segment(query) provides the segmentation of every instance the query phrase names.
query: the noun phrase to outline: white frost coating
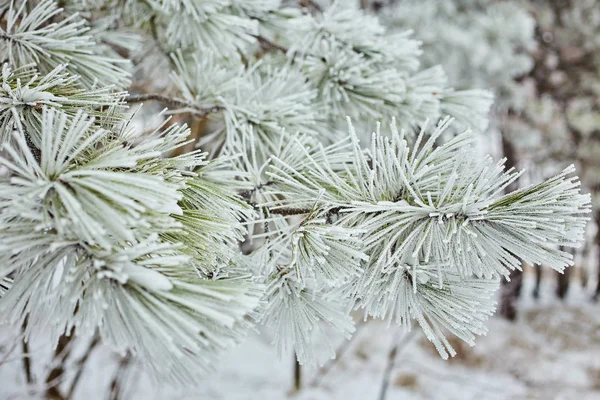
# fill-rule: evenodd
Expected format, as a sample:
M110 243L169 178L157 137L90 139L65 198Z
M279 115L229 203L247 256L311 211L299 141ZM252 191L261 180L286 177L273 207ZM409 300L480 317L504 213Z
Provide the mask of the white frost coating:
M167 277L156 271L133 264L128 264L123 268L122 272L127 275L127 279L136 283L152 291L170 291L173 287L173 285Z
M444 334L446 329L472 345L475 334L485 333L483 322L495 311L494 291L498 288L499 278L520 267L521 259L561 270L572 264L572 255L557 249L559 245L577 246L582 240L590 205L590 196L581 194L577 178L569 176L575 171L572 166L547 181L504 194L504 189L521 175L513 170L504 171L503 162L495 163L488 157L478 157L472 148L473 134L468 130L437 147L435 143L453 121L447 118L439 123L433 132L428 132L426 123L412 146L392 122L390 138L378 132L373 133L370 148L363 150L350 123L350 138L326 148L306 150L299 143L288 159L274 158L268 177L275 183L266 190L271 207L306 207L312 210L298 227L284 228L282 238L271 247L274 271L291 271L301 283L296 284L326 296L331 291L322 285L328 281L314 276L338 276L339 280L333 280L334 297L344 296L357 308L364 309L366 315L385 319L408 328L414 318L443 356L455 354ZM327 253L333 246L325 244L322 236L308 234L324 220L355 233L359 247L347 249L345 255L358 262L356 269L340 270L336 265L336 255ZM283 244L288 229L292 231L289 255L277 248ZM296 350L306 354L306 340L297 335ZM357 248L369 258L357 256ZM354 264L344 261L346 268Z
M203 382L197 377L225 351L241 341L255 322L263 322L274 330L274 344L280 352L292 349L303 364L323 361L313 344L316 336L324 338L334 329L349 337L354 330L351 309L410 328L415 320L445 358L455 352L445 336L448 332L472 344L475 336L485 332L485 320L494 310L493 294L501 276L520 266L520 259L561 270L573 261L559 246L576 246L581 239L590 199L581 194L572 167L541 183L504 195L504 189L520 175L473 151L474 135L468 131L453 137L448 117L430 130L425 120L437 121L447 113L478 129L486 125L491 96L482 90L450 90L444 68L420 64L421 46L407 32L390 33L377 18L335 3L321 14L282 6L278 0L139 1L69 0L62 11L53 0L30 3L18 1L0 5L8 23L0 35L4 64L0 92L0 169L5 172L0 178L0 320L21 328L27 317L26 339L42 331L54 346L71 327L81 337L98 333L105 344L145 361L153 373L184 383ZM119 93L129 85L125 56L135 61L135 82L147 95ZM144 100L144 109L126 115L127 107ZM161 103L170 109L159 114L146 100ZM379 120L391 129L362 129ZM189 117L193 130L174 123ZM194 150L197 143L211 154ZM346 116L354 122L343 128Z

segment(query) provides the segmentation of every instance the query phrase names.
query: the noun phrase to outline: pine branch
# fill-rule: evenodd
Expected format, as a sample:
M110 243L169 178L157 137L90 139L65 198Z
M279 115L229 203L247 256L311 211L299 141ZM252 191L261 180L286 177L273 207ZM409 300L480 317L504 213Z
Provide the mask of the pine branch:
M276 181L269 181L254 188L237 194L244 199L247 203L255 209L259 209L268 210L270 214L273 214L285 216L304 215L309 214L314 211L310 208L298 208L276 207L270 207L258 204L250 200L254 193L265 187L275 185ZM342 207L335 207L329 209L325 214L326 219L329 221L333 216L338 215L342 209Z
M305 215L311 213L312 209L300 208L278 208L274 209L269 209L270 214L275 214L283 216L292 216Z
M239 196L243 198L249 205L258 210L262 209L264 210L268 210L270 214L274 214L284 216L305 215L311 213L312 210L308 208L272 208L261 205L252 201L251 200L253 194L264 187L269 186L275 184L274 180L269 182L262 184L258 186L253 189L245 191L239 193Z
M323 11L322 7L316 2L312 0L300 0L300 3L299 3L301 7L309 8L313 10L318 13L322 13Z
M287 55L288 49L270 40L263 36L257 35L253 36L255 37L261 46L262 47L266 50L275 50Z
M486 332L484 322L495 310L496 277L515 269L517 257L562 271L573 259L555 245L576 245L583 236L589 204L570 168L545 182L501 195L520 175L475 153L471 133L439 141L450 122L445 118L432 133L410 134L427 118L435 120L447 113L479 125L490 104L490 96L480 91L452 91L441 66L419 71L420 44L404 34L391 33L370 13L341 6L339 1L325 11L312 1L301 1L310 10L280 11L277 1L147 1L150 9L133 2L113 2L105 20L85 20L56 7L54 0L46 0L10 13L0 37L5 48L0 117L1 166L9 178L0 180L0 276L15 276L8 291L0 284L4 316L19 326L27 312L37 320L56 320L49 335L57 338L66 326L77 326L77 335L91 337L104 322L103 341L108 345L132 350L121 360L110 386L111 398L118 398L133 353L155 372L186 384L216 359L222 348L240 341L253 324L249 316L265 304L264 323L278 331L274 341L280 351L293 349L299 364L314 362L323 355L314 348L314 334L326 335L325 324L351 338L356 326L348 311L352 307L407 328L415 318L443 358L455 353L445 335L446 329L472 345L475 335ZM156 42L144 41L158 68L169 69L160 54L173 50L170 91L136 95L117 93L129 84L129 75L105 44L126 43L122 22ZM158 101L180 117L151 132L141 132L137 119L126 117L124 102ZM386 121L401 115L390 136L381 134L379 127L367 142L352 127L340 142L336 126L347 114L364 122ZM48 395L59 399L73 333L60 338L46 384ZM380 397L385 398L396 357L407 343L395 343L388 357ZM92 340L67 391L72 397L95 344ZM196 142L223 156L209 162L217 167L210 171L204 155L192 150ZM239 242L248 236L260 247L243 258L237 253ZM295 44L289 49L261 34L263 25ZM223 111L222 123L203 129L209 115ZM250 57L257 44L278 57ZM194 118L191 130L173 123ZM34 327L24 329L23 351ZM85 16L91 3L83 1L77 6ZM127 57L140 53L136 41ZM31 375L28 358L23 358L26 375ZM55 279L60 269L69 279Z
M217 105L206 108L202 108L192 103L187 102L183 100L169 97L158 93L150 93L146 94L134 95L129 94L125 99L128 103L139 103L147 101L157 101L171 106L184 112L188 112L199 118L204 118L211 114L224 110L224 106Z
M386 367L384 371L380 393L378 399L381 400L385 400L387 396L387 393L391 377L395 364L395 362L399 354L411 343L413 339L416 335L418 331L413 329L407 334L403 335L402 340L396 339L393 346L388 354L387 360Z
M267 181L267 182L259 184L252 189L240 192L239 195L240 196L244 199L249 202L254 194L265 187L271 186L277 183L274 181Z

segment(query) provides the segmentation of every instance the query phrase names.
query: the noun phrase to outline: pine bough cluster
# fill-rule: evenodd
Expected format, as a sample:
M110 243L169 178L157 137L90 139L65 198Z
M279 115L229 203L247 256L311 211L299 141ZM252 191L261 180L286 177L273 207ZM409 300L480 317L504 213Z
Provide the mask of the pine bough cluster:
M302 364L319 360L311 343L330 326L350 337L353 331L352 309L409 328L415 320L444 357L455 352L445 336L449 332L472 344L476 334L485 333L484 321L494 310L494 293L501 277L520 267L521 259L561 270L573 261L559 246L576 246L582 237L590 205L570 167L547 181L506 194L504 189L520 174L475 153L471 131L456 134L450 117L429 124L447 115L483 130L492 98L484 90L452 91L441 68L419 69L420 46L405 32L389 34L375 18L336 3L325 11L272 0L124 0L73 0L60 2L14 0L1 2L0 51L3 61L0 109L1 166L0 191L0 315L2 322L25 327L25 338L48 334L55 345L61 336L91 336L97 331L104 342L120 352L129 351L163 376L188 382L258 323L271 327L280 350L293 349ZM136 111L128 87L160 92L170 110L156 129L141 130L139 121L150 118L144 109ZM208 152L180 150L189 144L189 129L168 119L168 114L210 122L198 142ZM381 121L370 137L368 125Z

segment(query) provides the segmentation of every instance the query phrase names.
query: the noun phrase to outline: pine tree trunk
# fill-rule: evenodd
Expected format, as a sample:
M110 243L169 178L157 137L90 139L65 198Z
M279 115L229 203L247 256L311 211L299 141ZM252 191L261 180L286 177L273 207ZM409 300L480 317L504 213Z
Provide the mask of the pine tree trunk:
M296 354L294 352L294 391L298 392L299 391L301 390L302 386L302 368L299 362L298 361Z
M600 257L598 260L597 273L598 277L597 279L596 288L594 293L593 298L594 301L598 301L598 300L600 296Z
M558 273L557 282L557 288L556 293L559 298L564 300L567 294L569 288L570 282L570 278L573 267L565 269L563 273Z
M517 306L522 287L523 271L514 269L510 274L510 281L506 280L502 281L500 297L500 301L499 314L503 317L511 321L515 320L517 316ZM507 158L506 165L506 170L517 165L517 156L516 151L512 143L503 135L501 135L503 155ZM513 187L507 187L507 192L516 189Z
M598 257L597 274L597 280L595 292L593 298L594 302L598 300L600 296L600 257ZM595 222L598 229L597 228L597 233L595 239L595 244L600 247L600 213L596 212L595 211L594 216Z
M517 307L522 287L523 271L514 269L510 274L510 281L506 280L502 281L501 289L499 314L503 317L511 321L516 320L518 313Z
M581 256L582 264L582 268L579 269L580 274L579 275L580 281L582 288L587 289L589 280L589 274L588 265L590 253L590 246L588 241L586 240L583 244L582 252Z
M534 265L535 275L535 284L534 289L532 294L535 299L539 299L540 295L540 291L542 276L542 268L540 265L536 265L535 267Z
M574 267L569 267L564 270L563 273L557 273L557 284L556 295L562 300L564 300L567 294L569 287L571 274ZM564 250L563 245L559 249Z

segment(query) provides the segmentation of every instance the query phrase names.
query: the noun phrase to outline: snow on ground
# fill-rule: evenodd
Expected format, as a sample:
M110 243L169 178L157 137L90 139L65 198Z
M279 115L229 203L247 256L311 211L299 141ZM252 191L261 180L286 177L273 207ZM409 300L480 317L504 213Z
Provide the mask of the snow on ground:
M485 399L600 399L600 304L589 303L589 295L576 285L572 287L567 300L563 303L555 299L551 282L545 282L541 300L535 302L530 298L531 280L526 278L520 318L515 324L494 317L488 322L489 334L478 339L475 347L471 348L456 339L452 341L459 354L449 361L442 360L420 332L409 336L378 321L369 321L360 328L354 339L326 375L321 375L319 385L311 385L316 371L303 368L304 389L292 393L293 364L291 354L279 359L267 336L255 336L227 355L216 372L207 373L196 389L159 388L139 369L129 370L127 391L121 399L145 399L306 400L377 400L390 347L395 339L401 342L386 400L425 399L456 400ZM74 399L94 400L107 398L107 388L116 368L116 357L105 349L98 349L90 359ZM42 396L34 390L26 390L17 350L4 361L4 355L0 353L0 399L36 399ZM44 349L33 344L36 360L43 359ZM37 365L37 372L41 377L44 365ZM8 349L4 347L0 351L7 354Z

